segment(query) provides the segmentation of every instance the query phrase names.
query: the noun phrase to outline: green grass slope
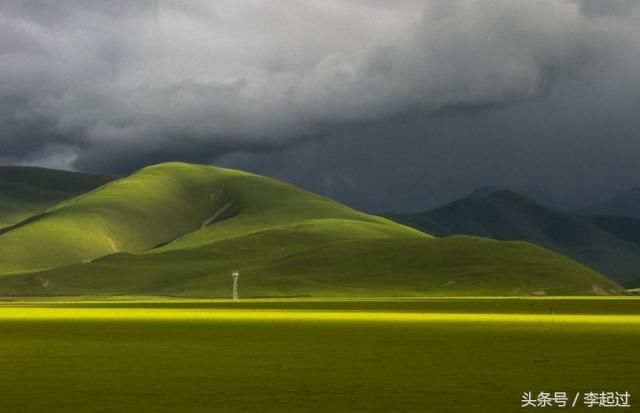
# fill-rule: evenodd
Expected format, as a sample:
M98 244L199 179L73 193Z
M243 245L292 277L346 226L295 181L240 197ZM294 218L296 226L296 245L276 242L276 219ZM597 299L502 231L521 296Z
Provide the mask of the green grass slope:
M229 296L232 270L240 270L243 296L369 296L527 294L596 294L621 292L620 287L594 271L548 250L526 243L499 242L475 237L454 237L439 239L383 218L362 213L330 200L276 180L239 171L180 163L168 163L145 168L132 175L60 204L45 213L0 236L0 295L131 294L138 295Z
M112 180L112 178L104 176L74 172L53 170L45 168L4 166L0 168L0 228L15 224L31 216L42 212L60 202L98 187Z
M0 273L27 271L86 261L117 252L143 252L164 244L172 243L159 250L193 247L218 240L290 225L313 224L321 226L329 238L337 231L349 232L350 238L398 235L423 238L427 235L381 218L364 214L324 198L272 179L238 171L188 164L170 163L145 168L132 176L112 182L98 189L59 204L40 215L0 234ZM184 235L203 229L181 240Z
M543 246L582 263L622 283L640 276L640 245L628 241L629 235L623 236L621 227L616 229L616 223L611 220L602 220L597 223L586 218L546 207L516 193L508 191L499 191L488 195L468 197L424 213L399 215L390 215L390 217L409 225L443 236L458 234L472 235L491 238L498 240L524 241Z
M240 289L242 297L306 296L325 297L422 296L545 295L620 294L621 288L597 273L575 262L537 246L519 242L503 242L473 237L450 237L443 239L411 237L398 237L326 241L327 234L315 228L289 228L271 230L219 241L206 246L154 254L114 254L89 263L73 265L42 272L0 279L0 295L77 295L88 294L111 295L151 295L229 297L231 290L231 271L240 270Z

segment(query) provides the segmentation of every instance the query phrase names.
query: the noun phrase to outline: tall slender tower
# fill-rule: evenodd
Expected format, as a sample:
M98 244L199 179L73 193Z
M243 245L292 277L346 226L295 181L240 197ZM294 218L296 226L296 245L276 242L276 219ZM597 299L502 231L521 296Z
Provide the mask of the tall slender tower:
M233 281L233 299L234 301L238 301L239 300L238 295L238 285L239 271L235 271L232 273Z

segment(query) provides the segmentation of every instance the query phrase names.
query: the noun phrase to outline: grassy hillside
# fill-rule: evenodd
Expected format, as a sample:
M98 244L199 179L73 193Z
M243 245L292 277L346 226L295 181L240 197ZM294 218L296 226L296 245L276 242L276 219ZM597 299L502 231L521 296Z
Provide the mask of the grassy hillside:
M617 228L614 220L598 220L598 225L583 217L545 207L525 197L510 191L501 191L482 196L474 196L462 199L436 209L421 214L391 215L397 221L443 236L455 234L475 235L500 240L527 241L545 247L572 258L613 278L623 282L640 276L640 245L630 242L631 233L622 234L633 230Z
M112 178L104 176L31 167L0 167L0 227L12 225L35 214L39 213L60 202L98 187L110 181Z
M455 237L436 239L406 237L325 242L324 234L302 233L292 229L269 231L216 242L206 247L171 251L160 254L118 254L99 259L92 263L79 264L29 275L0 279L0 295L38 295L91 294L167 295L229 297L232 270L240 270L240 295L247 297L282 296L413 296L436 295L506 295L549 294L562 295L612 293L621 291L616 286L597 273L563 257L527 243L509 243L471 237Z
M327 237L333 237L336 231L347 233L349 238L372 238L400 234L404 236L424 238L429 236L412 229L392 223L385 219L361 213L327 199L272 179L233 170L177 163L170 163L146 168L127 178L115 181L91 192L61 203L39 216L0 235L0 273L33 270L86 261L117 252L141 252L165 245L157 251L180 248L191 248L218 240L290 225L313 224L320 226ZM182 239L184 235L203 229Z
M241 289L244 296L312 295L317 296L396 296L442 294L578 294L619 292L619 287L594 271L545 249L524 243L506 243L472 237L434 238L424 233L379 217L368 215L279 181L239 171L196 165L169 163L145 168L137 173L60 204L35 219L0 236L0 269L5 275L0 281L0 295L55 294L159 294L205 296L229 296L232 270L241 270Z

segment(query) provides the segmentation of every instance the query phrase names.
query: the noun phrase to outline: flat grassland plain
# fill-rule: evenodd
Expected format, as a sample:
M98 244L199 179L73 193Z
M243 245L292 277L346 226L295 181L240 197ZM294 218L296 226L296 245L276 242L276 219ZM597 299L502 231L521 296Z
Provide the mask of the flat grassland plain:
M0 412L362 412L523 412L521 401L523 392L566 391L571 398L576 392L601 391L631 392L631 412L640 408L640 299L639 298L472 298L344 300L202 300L142 299L4 302L0 304ZM574 411L601 410L585 408L580 401Z

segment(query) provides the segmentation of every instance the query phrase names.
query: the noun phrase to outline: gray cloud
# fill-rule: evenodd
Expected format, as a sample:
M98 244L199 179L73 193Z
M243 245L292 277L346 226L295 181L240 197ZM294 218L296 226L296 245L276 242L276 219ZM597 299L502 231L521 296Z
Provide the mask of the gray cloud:
M542 0L520 3L509 0L405 0L396 2L352 0L258 2L239 0L208 2L153 1L7 0L0 2L0 161L55 164L99 171L124 172L150 162L170 159L233 162L262 170L260 156L284 175L305 176L292 166L280 167L287 146L298 142L302 154L310 146L330 154L337 146L348 152L365 150L367 143L352 136L379 136L384 129L383 146L394 145L410 152L412 147L434 144L433 131L449 136L447 124L467 136L466 145L480 148L509 136L511 146L525 145L550 151L585 133L570 122L592 119L594 113L607 113L603 122L625 124L628 105L638 102L639 79L635 69L640 63L640 3L626 0ZM576 131L563 138L548 131L524 134L527 140L514 135L513 119L538 131L541 122ZM319 176L327 193L357 180L346 173L339 179L328 172ZM308 138L324 136L349 142L327 144L309 143ZM598 138L584 136L584 147L593 147ZM450 160L456 165L467 158L459 154ZM501 168L488 169L485 180ZM429 162L439 163L432 150ZM628 132L617 139L632 140ZM405 164L407 170L427 172Z

